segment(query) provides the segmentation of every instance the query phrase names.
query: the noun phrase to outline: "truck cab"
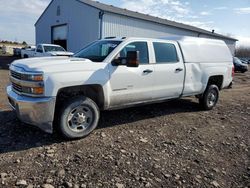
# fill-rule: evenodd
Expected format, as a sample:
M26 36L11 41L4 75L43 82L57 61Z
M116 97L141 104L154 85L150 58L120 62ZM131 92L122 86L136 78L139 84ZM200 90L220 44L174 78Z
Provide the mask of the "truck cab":
M86 136L92 132L98 124L100 114L100 110L112 110L150 103L163 102L170 99L176 99L187 96L197 96L202 107L207 110L211 110L216 104L219 98L219 91L229 85L232 81L233 69L232 56L228 48L224 42L210 39L199 39L195 38L173 39L127 38L108 38L96 41L81 50L72 57L61 57L37 58L26 60L18 60L11 64L10 71L12 85L7 88L8 97L11 105L16 111L18 116L22 121L39 127L47 132L52 133L54 127L58 128L64 137L71 138L81 138Z

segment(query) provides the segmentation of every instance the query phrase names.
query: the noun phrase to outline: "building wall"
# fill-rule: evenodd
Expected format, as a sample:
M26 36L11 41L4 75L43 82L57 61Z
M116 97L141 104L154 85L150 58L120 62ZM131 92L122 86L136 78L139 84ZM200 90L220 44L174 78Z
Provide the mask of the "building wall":
M105 13L103 19L103 37L113 36L126 37L165 37L177 35L195 36L199 36L196 32L188 31L172 27L159 24L151 22L133 18L115 14L107 13Z
M41 18L36 25L36 43L51 43L52 36L51 29L52 26L67 24L68 28L68 42L67 46L69 51L76 52L89 43L100 38L100 33L102 33L101 37L117 36L118 37L153 37L183 36L204 37L211 38L215 38L207 35L199 35L199 33L160 24L142 20L112 13L105 12L103 16L102 28L100 28L99 10L78 1L60 0L54 0L48 8L44 15ZM229 40L224 40L233 54L235 50L235 41ZM59 5L60 7L61 16L57 16L57 11Z
M67 45L69 51L75 52L79 50L89 43L99 38L100 33L99 28L99 10L96 9L77 1L61 0L54 0L48 8L44 15L40 19L36 25L36 44L43 43L51 43L52 37L52 31L51 27L64 24L67 24L68 30L68 37L67 35L68 41ZM58 5L60 8L60 16L57 16Z
M105 13L103 19L103 37L113 36L126 37L150 37L155 38L153 37L161 38L159 37L180 36L189 36L198 37L213 38L223 40L223 39L207 35L201 35L197 32L180 29L175 27L167 26L156 23L151 22L133 18L121 15L109 13ZM233 55L234 54L235 48L235 41L229 40L224 40L228 46Z

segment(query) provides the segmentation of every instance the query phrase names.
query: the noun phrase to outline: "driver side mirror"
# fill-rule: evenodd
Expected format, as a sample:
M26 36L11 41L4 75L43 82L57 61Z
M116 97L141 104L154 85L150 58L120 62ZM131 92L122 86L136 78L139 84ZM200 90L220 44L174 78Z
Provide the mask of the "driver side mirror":
M112 62L113 67L114 66L118 66L123 65L125 66L127 61L126 62L126 58L125 58L117 57L119 58L115 58Z
M139 51L128 51L127 54L127 64L126 62L127 67L139 67Z
M139 51L128 51L127 53L127 57L117 57L112 61L112 65L115 66L121 66L121 65L129 67L138 67L139 65Z

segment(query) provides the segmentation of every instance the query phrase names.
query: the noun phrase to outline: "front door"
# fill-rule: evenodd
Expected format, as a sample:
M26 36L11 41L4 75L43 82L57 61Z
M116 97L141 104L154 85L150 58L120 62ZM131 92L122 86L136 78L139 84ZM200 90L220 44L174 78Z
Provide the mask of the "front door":
M154 66L150 63L149 58L148 43L143 41L134 42L127 45L116 57L125 58L128 51L139 51L140 57L140 63L139 67L127 67L126 65L122 65L116 66L111 64L109 65L111 90L110 105L112 107L134 104L152 100L152 90L154 79Z

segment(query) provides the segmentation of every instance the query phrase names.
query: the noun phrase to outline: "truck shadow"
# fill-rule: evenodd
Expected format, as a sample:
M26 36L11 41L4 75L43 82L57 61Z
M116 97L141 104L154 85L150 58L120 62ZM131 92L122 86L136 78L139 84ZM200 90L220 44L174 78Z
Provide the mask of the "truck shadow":
M181 99L179 100L173 100L156 104L144 105L142 106L129 108L120 110L112 111L106 111L102 112L102 114L98 128L99 129L101 129L114 126L118 126L122 124L126 124L136 122L142 120L154 118L167 115L178 113L194 112L201 111L199 104L191 99Z
M35 128L22 123L17 119L15 113L12 111L7 111L1 112L0 110L0 154L18 151L23 151L28 149L35 148L43 146L47 146L58 143L65 142L58 134L52 134L54 135L47 134ZM101 117L99 124L98 129L104 129L109 127L118 126L124 124L131 123L152 118L173 114L177 113L196 112L201 110L199 104L190 99L181 99L162 103L143 106L113 111L102 112Z

